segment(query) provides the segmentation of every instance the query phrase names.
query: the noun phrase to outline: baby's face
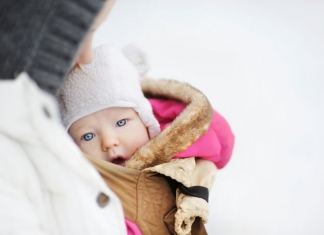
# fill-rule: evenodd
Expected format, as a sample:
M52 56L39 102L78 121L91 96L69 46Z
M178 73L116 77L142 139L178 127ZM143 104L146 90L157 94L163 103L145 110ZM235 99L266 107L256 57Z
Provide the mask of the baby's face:
M125 161L129 159L134 154L137 149L149 141L149 138L147 129L138 115L133 108L126 108L115 107L109 108L94 113L84 117L74 122L69 129L69 133L84 153L125 167Z

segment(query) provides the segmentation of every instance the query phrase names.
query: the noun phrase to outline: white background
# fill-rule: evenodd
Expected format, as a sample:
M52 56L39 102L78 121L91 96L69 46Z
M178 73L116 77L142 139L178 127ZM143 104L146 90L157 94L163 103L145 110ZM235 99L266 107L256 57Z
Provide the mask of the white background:
M324 75L324 1L301 0L164 0L118 0L108 19L97 32L94 44L113 43L120 47L131 42L136 42L144 48L150 57L152 66L149 76L156 78L168 78L188 82L205 93L215 109L221 113L229 122L236 136L236 142L232 159L224 169L220 170L210 197L211 213L207 228L209 234L226 235L305 234L309 235L324 234Z

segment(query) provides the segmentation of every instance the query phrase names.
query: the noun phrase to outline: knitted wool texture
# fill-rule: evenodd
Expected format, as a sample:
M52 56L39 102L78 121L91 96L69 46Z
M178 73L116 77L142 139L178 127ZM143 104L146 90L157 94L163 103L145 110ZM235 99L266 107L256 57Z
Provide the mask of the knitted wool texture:
M125 107L132 108L136 111L148 130L150 138L155 137L160 131L160 127L153 114L152 108L148 100L144 96L140 84L140 74L145 73L145 65L147 61L141 52L135 47L130 45L124 49L125 53L109 45L103 45L94 49L94 57L93 62L87 65L80 65L81 69L76 68L70 73L62 87L61 92L59 97L59 101L62 118L63 123L68 131L72 123L83 117L104 109L112 107Z
M0 79L14 79L22 72L27 72L36 82L41 88L53 94L56 94L64 78L67 74L81 42L106 0L4 0L0 0Z

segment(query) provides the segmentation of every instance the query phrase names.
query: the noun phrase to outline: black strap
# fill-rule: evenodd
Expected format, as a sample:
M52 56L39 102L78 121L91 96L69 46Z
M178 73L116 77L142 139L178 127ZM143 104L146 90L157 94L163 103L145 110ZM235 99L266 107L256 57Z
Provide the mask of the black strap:
M176 190L179 183L175 180L170 177L165 176L167 177L166 178L168 182L172 192L175 197L176 195Z
M208 202L209 193L208 188L201 186L197 186L187 187L180 183L178 185L179 190L184 194L191 196L193 196L201 198L207 201Z

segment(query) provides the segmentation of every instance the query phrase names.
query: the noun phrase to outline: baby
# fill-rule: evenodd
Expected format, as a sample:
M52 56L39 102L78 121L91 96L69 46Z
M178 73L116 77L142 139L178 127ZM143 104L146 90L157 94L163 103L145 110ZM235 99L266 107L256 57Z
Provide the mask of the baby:
M160 127L158 122L153 115L152 108L149 102L144 96L141 90L139 79L139 73L131 63L124 56L121 52L110 46L106 45L95 49L95 55L94 62L89 65L85 66L81 69L77 68L72 71L62 89L60 99L63 122L72 138L82 151L90 155L118 165L125 166L125 161L129 159L139 147L143 145L160 132ZM146 70L143 65L141 70Z
M104 160L118 165L125 166L125 161L129 159L134 154L137 149L149 141L149 135L146 127L139 116L133 108L115 107L111 107L94 113L81 118L72 124L69 129L69 133L83 152Z
M63 123L73 139L83 152L95 158L122 166L135 166L132 161L142 163L135 169L142 169L148 166L153 167L156 172L163 174L181 183L181 186L177 192L177 208L175 229L177 234L188 234L195 219L188 224L184 232L182 222L198 216L207 221L209 209L208 204L208 191L213 183L216 169L224 167L227 163L231 156L234 142L234 137L225 119L210 108L208 100L198 91L187 84L167 80L155 81L148 79L143 80L148 94L151 98L145 98L139 79L149 70L146 56L140 49L133 45L124 48L122 52L108 45L104 45L94 49L94 60L91 64L75 68L70 74L61 90L59 100ZM187 205L198 205L204 209L186 210ZM179 158L169 164L155 165L168 162L173 158ZM195 214L191 214L187 211L194 211Z

